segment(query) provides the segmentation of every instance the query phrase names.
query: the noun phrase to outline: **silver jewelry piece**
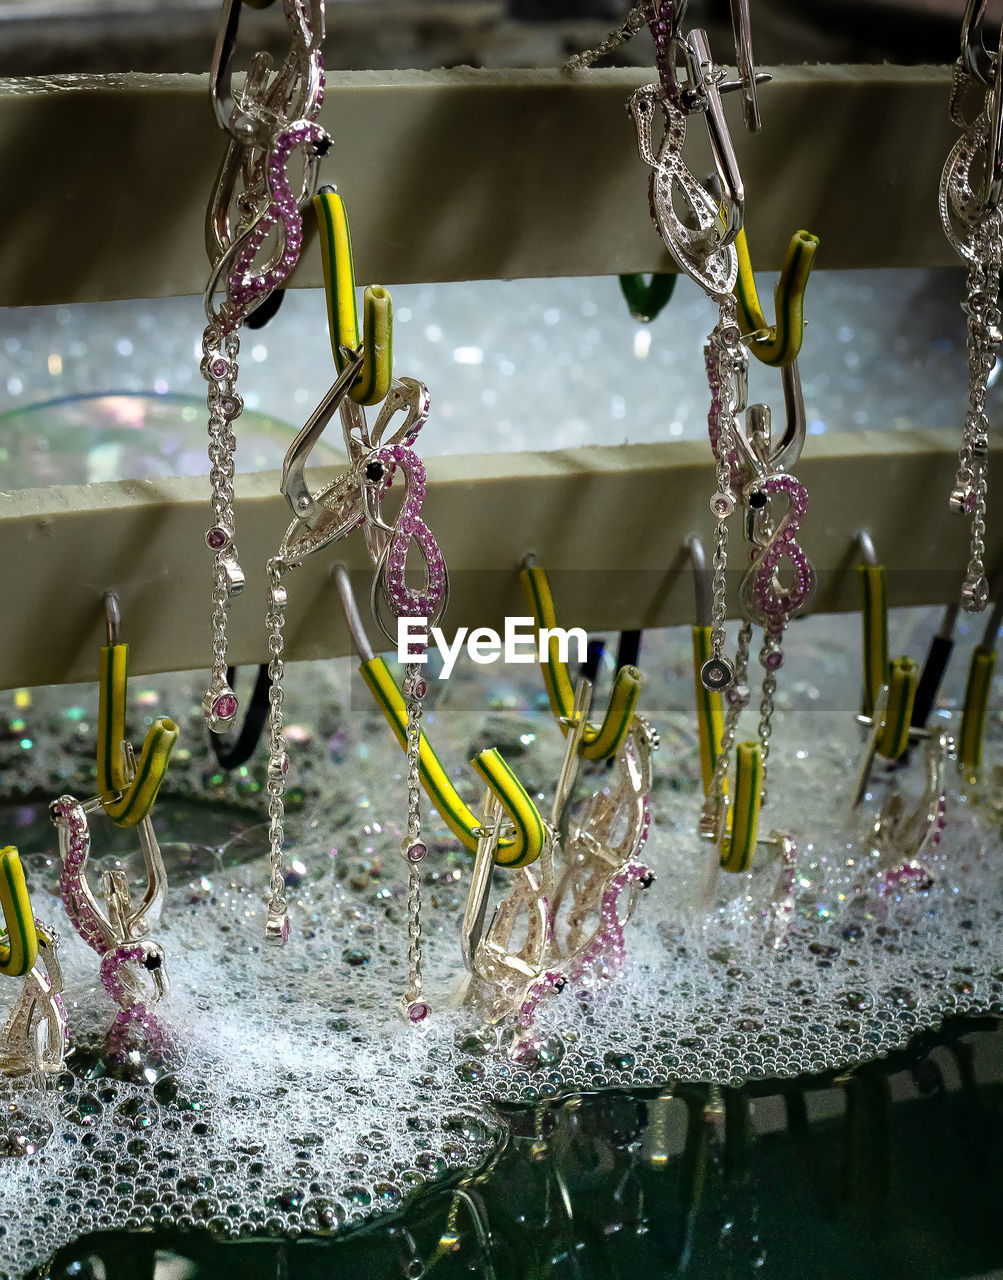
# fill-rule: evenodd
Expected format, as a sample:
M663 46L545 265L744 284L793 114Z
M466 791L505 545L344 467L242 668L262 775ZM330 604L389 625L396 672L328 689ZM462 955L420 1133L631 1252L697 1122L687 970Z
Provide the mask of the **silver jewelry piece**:
M101 957L100 974L102 985L121 1010L116 1020L119 1029L136 1020L150 1031L159 1030L150 1010L167 994L168 981L163 947L148 939L151 916L161 913L166 895L166 872L149 814L137 824L148 884L142 900L134 906L127 877L121 870L105 871L101 881L102 906L91 889L86 873L91 849L87 812L100 807L100 799L83 804L68 794L50 804L50 814L57 831L61 863L60 892L69 920L82 939Z
M9 1077L29 1076L40 1086L65 1069L65 1056L68 1045L68 1021L62 997L63 983L58 957L58 933L37 919L38 959L22 981L21 993L0 1034L0 1076Z
M967 316L969 368L969 406L963 426L958 469L948 502L951 512L971 518L971 538L969 559L961 594L961 606L970 613L983 612L990 598L985 565L989 422L985 406L989 381L1003 337L999 297L1000 272L1003 267L1003 209L999 206L1003 185L1003 58L988 54L980 39L974 44L974 23L985 6L969 2L963 30L963 55L955 66L950 109L951 120L964 130L943 167L939 193L939 214L948 240L969 265L965 307ZM963 103L967 94L980 83L972 71L976 68L985 90L983 108L971 123L964 118ZM972 170L980 163L983 176L976 191Z
M624 932L641 891L653 882L653 873L640 859L650 822L651 753L658 748L658 737L644 719L636 715L615 761L613 776L596 790L577 818L570 819L564 841L559 834L580 758L578 750L591 699L592 683L583 678L576 685L573 719L543 850L535 863L511 872L513 884L488 918L495 855L505 827L501 805L489 790L486 794L476 860L461 933L461 951L469 975L463 996L490 1024L514 1023L513 1056L520 1057L532 1048L531 1032L538 1004L545 996L591 975L602 977L621 967L625 958Z
M879 895L888 896L902 891L929 888L935 879L927 861L939 844L946 824L947 804L947 763L954 753L954 740L945 733L924 734L924 789L919 799L910 809L898 791L886 798L870 830L869 841L876 859L868 868L866 880L862 879L856 886L857 894L868 892L874 883L871 877L876 872L876 888ZM853 807L858 810L867 795L877 745L887 705L888 687L883 685L877 700Z
M265 938L280 945L288 939L289 923L284 878L284 797L288 759L283 720L283 629L287 600L283 573L360 528L375 566L371 600L373 616L384 633L396 646L396 620L403 615L426 616L430 627L440 622L448 600L448 577L439 547L419 515L425 487L424 465L412 448L428 415L430 399L426 386L411 378L394 379L370 431L364 410L347 395L361 367L361 352L346 367L286 452L280 488L293 514L276 556L268 561L269 605L266 617L270 658L270 752L266 786L269 798L270 886ZM425 847L421 840L418 765L421 704L427 688L418 664L407 665L403 686L408 710L408 836L403 850L409 873L408 914L410 977L403 1008L410 1023L421 1023L429 1009L421 997L420 864ZM337 410L340 414L349 467L336 480L315 494L306 483L308 458ZM418 549L425 566L425 584L417 592L405 586L404 568L410 546ZM397 471L404 477L405 497L393 522L384 518L382 504Z
M214 555L211 598L211 677L202 708L209 730L222 733L233 723L238 711L237 695L227 682L227 609L246 584L234 540L235 422L244 408L236 387L240 324L286 279L298 260L302 239L302 212L316 188L318 159L331 141L315 121L323 99L324 77L321 49L325 30L325 0L282 0L291 45L280 67L274 73L268 53L255 54L240 93L233 92L231 67L242 0L224 0L210 74L210 95L218 126L228 134L228 145L206 213L206 244L211 270L204 301L208 323L203 335L201 371L207 383L208 443L213 523L205 539ZM291 190L287 168L290 155L299 150L305 157L299 192ZM225 302L217 306L216 295L224 290Z

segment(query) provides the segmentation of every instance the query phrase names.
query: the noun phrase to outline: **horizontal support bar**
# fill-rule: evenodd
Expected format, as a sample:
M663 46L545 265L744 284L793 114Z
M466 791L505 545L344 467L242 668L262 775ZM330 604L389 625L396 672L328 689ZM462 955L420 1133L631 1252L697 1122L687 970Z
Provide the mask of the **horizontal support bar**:
M597 70L569 77L556 70L458 70L332 72L321 118L336 140L322 171L350 201L358 280L392 283L594 275L672 269L647 213L647 170L640 162L624 104L634 88L654 76L636 69ZM207 273L203 244L204 209L224 147L209 111L206 76L53 76L0 82L0 163L7 189L20 195L6 204L0 248L0 306L202 294ZM741 129L735 97L728 104L747 187L749 237L757 268L779 268L789 235L802 226L821 236L821 268L868 268L947 264L957 261L940 230L936 200L939 171L957 133L947 120L948 68L818 66L780 69L761 95L765 128L755 137ZM695 124L687 145L695 173L711 169L703 129ZM305 255L293 282L304 287L323 283L316 247Z
M445 627L504 626L504 617L526 612L516 573L524 554L532 551L551 573L561 625L601 630L680 624L693 621L693 582L681 547L692 532L710 542L714 525L707 503L715 482L705 443L677 442L535 453L433 458L428 461L428 494L423 513L445 553L454 585ZM208 666L210 554L202 541L210 517L205 479L178 479L21 491L6 495L0 514L6 597L12 618L0 631L0 684L6 687L93 679L104 628L102 592L114 588L121 600L123 638L131 643L131 665L137 674ZM955 466L956 431L831 433L814 439L798 470L810 493L801 541L820 573L819 612L859 607L853 537L866 526L889 572L890 605L940 603L956 596L967 551L967 525L947 512L947 496ZM249 585L230 613L231 659L239 665L266 659L264 561L274 553L290 517L273 472L237 476L237 542ZM358 532L288 574L287 657L320 658L350 652L349 639L329 571L338 558L359 574L363 597L371 569ZM993 518L987 536L987 564L1003 563L1003 519ZM748 562L735 518L731 562L738 572ZM996 446L991 465L1003 469L1003 446ZM333 471L319 468L311 483L331 478Z

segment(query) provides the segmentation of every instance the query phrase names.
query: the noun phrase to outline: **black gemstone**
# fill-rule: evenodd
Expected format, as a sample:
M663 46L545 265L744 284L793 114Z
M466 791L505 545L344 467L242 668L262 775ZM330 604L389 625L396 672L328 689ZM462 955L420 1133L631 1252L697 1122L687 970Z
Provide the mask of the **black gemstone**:
M325 133L324 137L317 141L314 145L315 154L319 157L325 156L328 152L333 144L333 139Z
M160 968L162 963L162 958L158 955L152 954L147 956L143 962L144 966L147 970L152 972Z
M752 493L749 497L749 505L754 509L761 509L767 505L768 498L766 494L757 490Z
M649 872L649 873L640 878L640 882L641 886L646 889L650 887L654 882L654 874Z
M554 984L554 992L560 993L566 985L566 979L561 976Z
M372 461L367 464L365 468L365 477L371 482L376 483L382 480L384 475L384 466L378 461Z

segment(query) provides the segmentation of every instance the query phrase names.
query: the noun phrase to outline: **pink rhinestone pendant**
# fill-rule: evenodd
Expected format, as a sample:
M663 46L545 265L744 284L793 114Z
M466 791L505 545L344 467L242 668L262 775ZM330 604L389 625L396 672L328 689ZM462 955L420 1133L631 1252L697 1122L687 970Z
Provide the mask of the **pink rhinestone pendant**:
M206 534L205 539L207 546L214 551L222 551L230 546L232 539L232 532L223 526L217 525L209 529Z
M209 689L203 700L203 714L209 729L214 732L220 732L226 729L236 717L239 707L237 695L226 685L221 688L217 686Z
M424 1021L427 1017L430 1011L429 1005L421 1000L408 1003L405 1010L408 1021L412 1024L417 1025Z

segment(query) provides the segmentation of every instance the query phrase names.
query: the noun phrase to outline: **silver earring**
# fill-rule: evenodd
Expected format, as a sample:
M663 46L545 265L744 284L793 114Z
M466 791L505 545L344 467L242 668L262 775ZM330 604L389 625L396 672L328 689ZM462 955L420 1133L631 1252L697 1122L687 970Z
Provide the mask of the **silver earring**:
M161 945L146 938L150 928L149 916L162 908L166 889L166 874L149 814L137 826L147 874L147 887L140 904L132 904L127 877L120 871L106 872L102 879L103 906L93 892L86 876L91 847L88 814L100 808L101 798L83 804L68 794L50 804L50 814L57 831L61 863L60 893L71 924L89 946L100 956L100 977L102 985L120 1009L115 1021L115 1031L124 1034L132 1023L138 1023L148 1032L158 1036L161 1031L152 1010L168 992L168 981L165 955Z
M21 993L0 1034L0 1076L13 1077L29 1076L36 1082L42 1084L65 1069L65 1057L68 1044L68 1020L62 996L63 982L58 956L58 933L37 920L38 959L23 979Z
M228 136L227 150L207 210L207 245L211 270L204 298L207 322L203 336L201 368L207 388L212 525L204 537L213 557L211 602L212 659L210 680L202 710L210 731L225 731L236 719L239 700L227 680L227 609L245 587L245 575L238 562L235 535L234 487L236 436L234 425L244 406L236 388L240 327L254 311L266 306L291 273L299 258L303 240L302 209L316 190L318 162L332 141L316 121L323 99L324 75L321 53L325 19L324 0L285 0L283 7L291 43L281 67L269 78L271 59L265 52L254 55L241 92L233 94L230 72L242 0L224 0L210 78L210 94L217 122ZM303 157L303 177L294 192L288 166L297 154Z
M962 31L962 53L956 64L948 115L963 132L944 165L939 192L939 210L944 230L953 247L969 265L967 289L963 308L967 315L969 366L969 405L963 425L958 469L948 505L953 513L970 518L971 530L969 559L961 594L962 607L973 614L984 610L990 597L984 561L989 422L985 407L988 384L1003 337L999 304L1000 272L1003 267L1003 209L999 208L1003 187L1003 57L984 48L981 32L985 9L984 0L969 0ZM963 100L975 89L983 92L983 106L973 120L966 120ZM978 160L983 173L977 189L972 171Z

